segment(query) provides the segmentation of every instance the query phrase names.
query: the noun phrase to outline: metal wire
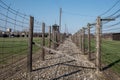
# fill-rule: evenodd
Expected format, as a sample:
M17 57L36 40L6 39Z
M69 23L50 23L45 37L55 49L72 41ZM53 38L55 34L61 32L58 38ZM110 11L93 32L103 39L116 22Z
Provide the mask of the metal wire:
M3 78L3 80L14 75L14 74L18 72L19 71L15 71L16 68L21 65L21 63L19 64L20 61L24 59L27 55L28 43L27 45L28 41L27 43L28 36L27 38L28 33L29 21L29 16L28 16L17 11L11 8L3 2L1 2L1 0L0 1L0 7L2 11L1 13L0 11L0 24L1 22L0 27L0 76L2 80ZM20 69L22 70L22 66ZM24 60L23 62L25 62Z
M99 16L102 16L106 14L114 8L120 1L120 0L118 0L114 3L116 4L113 4L113 6L109 8L106 12L103 13Z

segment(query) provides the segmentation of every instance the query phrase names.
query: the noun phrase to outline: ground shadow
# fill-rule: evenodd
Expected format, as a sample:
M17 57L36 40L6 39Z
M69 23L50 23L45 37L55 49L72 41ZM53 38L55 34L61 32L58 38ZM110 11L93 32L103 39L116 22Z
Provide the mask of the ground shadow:
M59 63L58 63L48 66L43 67L36 69L35 69L31 71L36 71L49 68L52 67L59 65L61 65L65 63L68 63L76 61L74 60L69 60L71 61L67 61Z
M66 77L77 73L81 71L82 70L77 70L72 72L71 72L67 74L64 74L53 79L50 80L57 80L63 77Z
M79 66L69 64L63 63L63 65L74 67L80 68L91 69L95 69L97 68L91 67Z
M115 65L115 64L120 62L120 59L119 59L115 61L106 66L102 68L102 72L103 71Z

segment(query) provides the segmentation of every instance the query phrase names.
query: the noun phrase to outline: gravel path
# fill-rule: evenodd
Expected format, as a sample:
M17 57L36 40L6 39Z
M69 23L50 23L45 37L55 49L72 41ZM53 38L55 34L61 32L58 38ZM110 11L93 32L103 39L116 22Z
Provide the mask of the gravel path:
M59 54L55 53L51 54L48 54L48 53L46 50L45 61L42 61L40 57L40 53L41 53L40 51L33 55L33 71L31 73L27 73L26 68L21 71L17 72L16 74L6 80L105 80L100 78L102 78L101 75L97 75L95 70L95 66L92 62L88 61L87 57L84 55L82 55L77 47L71 40L71 38L70 40L69 38L65 40L63 44L60 45L57 49L58 52L62 52ZM23 67L27 65L26 64L22 63Z
M34 70L31 74L31 79L34 80L100 80L100 76L97 76L95 70L95 65L92 63L88 61L87 57L81 54L79 50L74 43L72 43L71 39L68 39L56 49L61 52L62 52L63 55L54 53L52 54L48 54L47 52L45 59L46 59L45 61L37 60L34 64ZM70 55L69 56L73 57L73 59L66 56L66 55ZM101 80L103 80L102 78Z

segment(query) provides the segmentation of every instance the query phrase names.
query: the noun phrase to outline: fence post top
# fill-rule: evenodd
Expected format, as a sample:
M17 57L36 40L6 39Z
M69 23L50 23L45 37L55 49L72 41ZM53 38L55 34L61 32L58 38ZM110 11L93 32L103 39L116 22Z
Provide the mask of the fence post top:
M87 26L90 26L90 23L88 23Z
M82 27L83 31L85 28L86 27Z
M97 19L100 19L102 17L98 16Z
M30 16L30 18L35 18L32 16Z
M45 26L45 24L46 23L42 22L42 26Z

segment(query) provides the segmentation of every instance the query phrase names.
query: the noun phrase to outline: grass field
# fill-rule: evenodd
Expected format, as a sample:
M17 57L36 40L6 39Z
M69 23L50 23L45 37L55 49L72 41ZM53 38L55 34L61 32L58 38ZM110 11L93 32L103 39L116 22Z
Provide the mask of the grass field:
M27 56L28 50L28 38L0 38L0 64L8 64L6 63L11 62L11 58L13 58L17 59L22 57ZM102 40L102 61L107 67L105 68L110 68L114 71L120 74L120 41L103 40ZM95 40L91 40L91 51L95 51ZM42 43L41 38L34 38L33 41L38 43L40 44ZM33 48L33 53L34 53L40 49L40 48L34 45ZM46 38L46 46L48 45L48 41ZM87 44L86 45L87 47Z
M112 69L116 72L120 73L120 41L115 41L107 40L103 40L102 43L102 60L105 64L109 65L107 67Z
M28 38L0 38L0 64L5 64L9 63L12 59L12 58L17 60L18 59L26 56L27 58L28 50ZM37 42L37 43L41 44L41 38L33 38L33 42ZM33 46L33 53L34 53L40 49L40 48L34 45ZM48 42L46 38L46 46Z
M101 43L102 47L101 49L102 55L102 63L105 64L105 67L103 67L107 69L110 68L114 71L120 74L120 41L118 41L106 40L102 39L102 45ZM95 40L92 40L91 43L91 51L95 51Z

